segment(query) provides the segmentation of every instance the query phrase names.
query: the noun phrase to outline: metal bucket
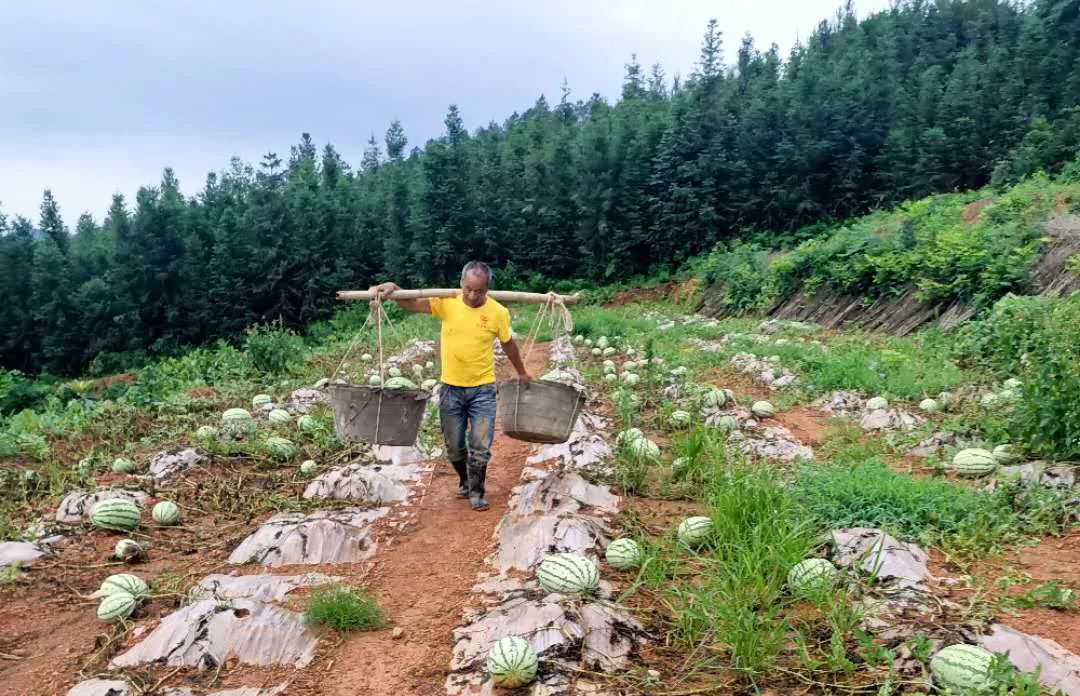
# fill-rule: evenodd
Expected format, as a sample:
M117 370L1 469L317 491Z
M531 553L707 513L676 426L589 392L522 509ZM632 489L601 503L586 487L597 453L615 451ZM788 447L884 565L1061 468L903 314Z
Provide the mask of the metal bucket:
M388 389L364 385L332 384L328 389L334 416L335 429L338 436L349 440L374 444L412 446L415 442L427 402L431 395L428 391L416 389Z
M585 401L585 395L569 385L546 381L532 381L524 389L517 380L508 380L499 384L499 399L498 410L503 433L511 438L531 443L554 444L568 441Z

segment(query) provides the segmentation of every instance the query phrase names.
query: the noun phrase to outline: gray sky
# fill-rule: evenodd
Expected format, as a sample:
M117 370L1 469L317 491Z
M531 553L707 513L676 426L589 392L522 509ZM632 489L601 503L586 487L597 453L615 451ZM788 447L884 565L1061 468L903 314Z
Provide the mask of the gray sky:
M725 59L731 61L740 39L748 31L762 49L775 41L784 56L797 37L806 38L821 19L833 17L842 0L532 0L528 2L403 0L377 3L341 0L244 0L175 2L102 0L38 0L4 3L0 25L0 211L36 219L43 189L51 188L70 227L84 210L100 221L115 191L132 199L139 185L156 184L165 165L175 168L185 195L200 190L209 171L224 169L233 154L253 163L271 149L284 157L304 130L321 145L330 141L354 167L372 130L380 141L391 119L401 118L412 147L440 134L447 105L457 103L470 130L529 107L542 92L555 104L565 76L576 101L597 92L613 101L632 52L645 67L660 61L668 76L691 72L708 18L717 17L725 38ZM887 7L887 0L855 0L859 16Z

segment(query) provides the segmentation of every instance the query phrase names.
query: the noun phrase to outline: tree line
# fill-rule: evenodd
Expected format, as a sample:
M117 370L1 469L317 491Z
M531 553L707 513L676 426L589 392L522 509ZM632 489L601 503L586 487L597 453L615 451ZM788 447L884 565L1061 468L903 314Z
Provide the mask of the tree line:
M813 224L834 221L907 199L1016 179L1036 168L1054 167L1075 151L1080 132L1080 0L1040 0L1024 3L995 0L907 0L859 22L848 5L782 59L775 45L761 50L748 35L737 43L730 63L715 21L708 24L693 74L669 80L661 67L628 63L620 97L612 104L597 95L574 101L567 86L554 106L542 95L530 109L469 132L456 106L449 106L443 135L411 150L401 123L393 121L380 141L373 136L355 168L329 143L320 149L306 133L284 159L270 152L255 166L234 159L224 171L210 173L199 192L184 196L171 169L129 201L117 194L103 222L84 213L70 230L52 193L45 191L38 221L0 216L0 366L32 373L119 369L149 356L221 338L233 339L252 323L277 321L296 330L334 311L334 290L390 279L418 285L450 283L466 259L481 258L498 268L503 284L566 279L609 282L677 265L722 241L755 232L783 245L813 233Z

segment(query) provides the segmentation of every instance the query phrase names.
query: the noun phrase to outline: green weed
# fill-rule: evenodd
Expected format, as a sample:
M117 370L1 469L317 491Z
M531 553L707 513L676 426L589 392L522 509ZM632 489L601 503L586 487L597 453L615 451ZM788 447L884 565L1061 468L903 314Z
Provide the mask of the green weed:
M309 606L304 616L305 622L311 625L324 625L338 631L363 631L381 629L385 624L385 616L375 599L361 589L332 585L327 587L313 590L310 599Z

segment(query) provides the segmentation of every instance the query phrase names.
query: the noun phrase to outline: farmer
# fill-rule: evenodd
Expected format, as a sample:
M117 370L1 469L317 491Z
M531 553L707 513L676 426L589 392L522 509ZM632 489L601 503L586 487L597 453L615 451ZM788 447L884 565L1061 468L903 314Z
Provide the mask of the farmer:
M440 422L446 445L448 458L459 477L458 496L469 497L472 510L481 511L490 508L485 496L485 479L495 427L496 397L493 339L498 338L505 353L516 370L520 381L528 385L530 378L516 344L511 336L509 311L487 295L492 273L486 263L471 260L463 268L460 282L461 294L450 298L395 300L404 311L434 314L441 322L440 346L442 387L439 400ZM383 283L370 289L382 299L393 299L393 293L401 288L394 283Z

